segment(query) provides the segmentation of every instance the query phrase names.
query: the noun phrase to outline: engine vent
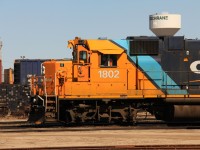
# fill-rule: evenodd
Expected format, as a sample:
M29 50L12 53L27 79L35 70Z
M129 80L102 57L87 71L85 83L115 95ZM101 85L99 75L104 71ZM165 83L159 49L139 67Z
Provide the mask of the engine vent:
M131 40L129 44L130 48L129 46L130 50L130 55L158 55L159 51L159 39L133 39L135 40Z

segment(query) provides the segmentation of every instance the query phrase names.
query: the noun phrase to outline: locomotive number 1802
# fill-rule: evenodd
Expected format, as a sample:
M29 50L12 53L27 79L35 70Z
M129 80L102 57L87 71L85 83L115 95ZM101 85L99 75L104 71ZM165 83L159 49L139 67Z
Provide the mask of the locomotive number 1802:
M99 71L98 71L100 79L101 78L119 78L119 74L120 74L119 70L101 70Z

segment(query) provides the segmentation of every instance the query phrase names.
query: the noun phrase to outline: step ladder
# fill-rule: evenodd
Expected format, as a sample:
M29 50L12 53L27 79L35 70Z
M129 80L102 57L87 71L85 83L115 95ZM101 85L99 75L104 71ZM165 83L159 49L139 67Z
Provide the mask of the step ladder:
M58 118L57 115L58 110L57 109L57 96L55 95L47 95L46 97L46 101L45 106L46 104L45 109L45 122L55 122L59 121L56 119Z

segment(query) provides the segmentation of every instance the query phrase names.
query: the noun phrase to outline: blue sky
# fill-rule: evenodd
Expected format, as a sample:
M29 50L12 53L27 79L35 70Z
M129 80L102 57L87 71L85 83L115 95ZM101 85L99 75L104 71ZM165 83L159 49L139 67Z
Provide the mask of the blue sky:
M3 68L13 68L14 59L20 59L20 56L24 56L29 59L46 59L53 58L58 59L71 57L71 51L67 47L67 41L74 38L76 36L87 39L95 39L99 37L106 37L110 39L122 39L128 36L138 35L145 35L152 36L153 34L149 29L148 17L152 14L165 12L182 14L182 29L175 35L183 35L187 38L200 38L200 0L120 0L75 0L77 1L69 0L0 0L0 39L3 43L2 54L3 64Z

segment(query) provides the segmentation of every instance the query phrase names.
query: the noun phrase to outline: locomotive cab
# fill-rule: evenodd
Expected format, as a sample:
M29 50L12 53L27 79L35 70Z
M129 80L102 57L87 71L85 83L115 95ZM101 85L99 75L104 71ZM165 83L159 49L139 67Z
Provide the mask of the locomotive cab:
M72 55L73 53L73 81L76 82L89 82L90 78L89 74L90 70L90 51L89 51L85 48L85 44L79 45L80 44L76 45L74 49L73 50ZM81 43L80 40L79 43Z
M73 53L72 51L73 57L72 68L73 80L71 84L73 92L70 93L75 96L79 95L84 97L84 95L95 96L95 97L99 94L117 93L118 96L120 92L123 96L126 92L125 88L127 84L126 83L127 72L126 70L125 63L126 55L123 50L113 44L107 40L83 40L79 38L75 38L75 40L69 41L68 47L73 48ZM80 88L76 88L78 84ZM84 87L89 87L88 89Z

